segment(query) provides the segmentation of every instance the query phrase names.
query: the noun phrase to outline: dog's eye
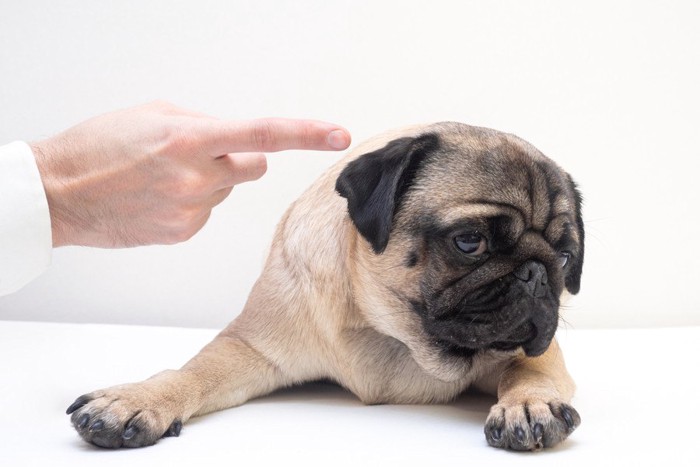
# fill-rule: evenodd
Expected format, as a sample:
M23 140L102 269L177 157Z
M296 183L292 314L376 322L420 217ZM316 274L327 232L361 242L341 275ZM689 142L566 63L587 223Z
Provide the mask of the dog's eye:
M486 240L480 233L469 233L467 234L457 235L454 239L455 246L461 251L466 254L475 256L484 253L487 248Z
M566 267L569 262L571 255L571 253L567 252L560 252L559 255L559 263L562 268Z

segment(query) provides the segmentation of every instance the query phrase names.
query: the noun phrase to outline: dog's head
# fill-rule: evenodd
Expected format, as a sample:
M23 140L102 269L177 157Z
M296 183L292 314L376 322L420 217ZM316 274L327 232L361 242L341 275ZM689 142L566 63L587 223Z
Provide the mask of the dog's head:
M436 123L353 159L340 173L335 188L347 201L349 216L363 240L360 270L362 292L372 296L364 300L367 308L377 307L376 315L370 318L385 331L396 325L425 336L424 345L436 346L449 355L469 356L486 349L507 351L522 348L529 357L539 355L547 349L557 328L560 297L565 290L573 294L579 291L584 251L584 230L581 215L581 198L570 176L528 143L512 135L456 123Z

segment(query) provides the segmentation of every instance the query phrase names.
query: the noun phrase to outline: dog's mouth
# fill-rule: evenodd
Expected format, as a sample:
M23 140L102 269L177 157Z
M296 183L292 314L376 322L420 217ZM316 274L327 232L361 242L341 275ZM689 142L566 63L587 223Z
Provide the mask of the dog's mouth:
M528 321L514 331L514 333L502 339L478 345L466 346L460 342L456 342L446 339L436 339L435 342L445 353L456 356L469 357L474 355L478 352L484 350L494 350L506 352L510 352L522 348L526 355L532 357L538 356L545 352L551 343L552 338L546 333L539 332L534 322Z
M468 303L468 305L458 304L451 313L431 313L428 303L420 312L424 328L433 339L436 345L449 354L468 357L484 350L511 351L522 348L526 355L533 357L543 354L550 345L557 327L559 300L549 291L544 296L536 297L521 293L516 285L503 293L498 299L481 304Z

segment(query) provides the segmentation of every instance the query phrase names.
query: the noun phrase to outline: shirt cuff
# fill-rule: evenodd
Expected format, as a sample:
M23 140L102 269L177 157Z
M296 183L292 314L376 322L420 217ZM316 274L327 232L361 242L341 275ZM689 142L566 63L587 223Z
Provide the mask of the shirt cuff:
M19 141L0 147L0 295L8 294L16 291L45 271L51 263L52 243L51 223L48 203L35 158L28 144Z

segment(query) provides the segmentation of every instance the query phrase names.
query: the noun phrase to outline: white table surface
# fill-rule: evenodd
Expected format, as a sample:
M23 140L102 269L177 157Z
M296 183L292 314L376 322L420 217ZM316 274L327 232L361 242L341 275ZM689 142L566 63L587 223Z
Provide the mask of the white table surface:
M150 448L111 451L92 447L80 440L63 411L77 396L95 389L145 378L163 369L179 367L215 335L217 330L101 325L81 325L0 321L0 465L5 466L104 466L257 465L379 465L564 466L700 466L700 381L697 363L700 356L700 328L678 328L631 330L560 330L559 337L570 370L579 386L574 405L582 415L582 424L567 442L553 450L536 453L505 452L488 447L483 436L483 424L493 398L467 394L452 404L432 406L364 406L350 394L330 384L318 383L282 391L236 408L190 420L179 438L165 438Z

